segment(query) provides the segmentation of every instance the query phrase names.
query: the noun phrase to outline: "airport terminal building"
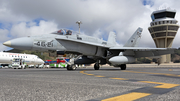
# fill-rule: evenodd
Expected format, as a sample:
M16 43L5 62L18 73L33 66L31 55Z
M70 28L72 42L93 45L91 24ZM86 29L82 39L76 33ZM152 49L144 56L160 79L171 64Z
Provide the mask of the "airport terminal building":
M174 38L175 37L177 32L179 28L179 25L176 23L178 22L175 18L176 11L169 8L168 9L158 10L153 12L151 15L152 22L150 23L150 27L148 29L154 41L157 48L168 48L172 47L172 45ZM162 63L170 63L171 61L171 54L167 54L169 55L162 55L160 61Z

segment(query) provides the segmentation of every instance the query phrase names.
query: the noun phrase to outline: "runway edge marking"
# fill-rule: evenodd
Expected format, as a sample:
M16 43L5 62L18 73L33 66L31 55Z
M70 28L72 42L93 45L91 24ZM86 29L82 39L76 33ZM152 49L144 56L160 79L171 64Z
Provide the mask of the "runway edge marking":
M121 95L108 98L100 100L102 101L117 101L121 100L119 101L125 101L123 100L127 101L131 101L139 99L153 94L153 93L136 92L134 92L132 91L132 92L125 94ZM154 84L158 84L159 85L152 88L158 89L159 88L164 89L168 89L173 88L179 86L180 86L180 84L176 84L164 83L160 82L144 81L136 81L139 82ZM92 76L93 75L95 77L104 77L106 76L97 75L93 74L85 73L86 70L82 71L79 72L86 75L88 75ZM108 78L110 79L119 80L127 81L130 79L120 78ZM157 74L159 73L154 73ZM99 101L99 100L95 100L98 101ZM162 74L161 72L160 74ZM89 101L91 101L90 99Z
M180 75L171 74L161 73L157 73L145 72L132 71L122 71L125 72L137 73L146 74L151 74L162 75L169 76L180 77Z
M156 84L160 84L160 85L153 87L156 88L164 88L168 89L173 88L179 86L180 86L180 84L176 84L164 83L158 82L144 81L138 81L140 82L149 83Z
M137 99L151 95L150 93L141 93L137 92L134 92L130 93L118 96L106 99L100 101L130 101L137 100Z

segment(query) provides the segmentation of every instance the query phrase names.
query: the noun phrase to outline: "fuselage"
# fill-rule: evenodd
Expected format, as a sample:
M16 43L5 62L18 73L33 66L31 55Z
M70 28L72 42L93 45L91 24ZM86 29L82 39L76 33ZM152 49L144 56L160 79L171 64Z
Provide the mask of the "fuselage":
M65 34L66 31L65 30L63 34L57 31L57 32L49 34L45 34L40 36L33 36L25 37L14 39L10 41L5 42L4 45L17 49L27 50L40 51L68 51L73 52L80 53L84 55L93 56L103 56L106 49L106 48L103 47L105 46L109 47L108 46L107 42L103 40L98 38L85 35L74 33L76 34ZM60 29L59 31L61 31Z
M29 65L35 65L42 64L45 62L37 56L36 55L26 54L14 53L4 52L0 52L0 63L5 64L11 64L13 59L16 58L20 58L24 59L26 64Z

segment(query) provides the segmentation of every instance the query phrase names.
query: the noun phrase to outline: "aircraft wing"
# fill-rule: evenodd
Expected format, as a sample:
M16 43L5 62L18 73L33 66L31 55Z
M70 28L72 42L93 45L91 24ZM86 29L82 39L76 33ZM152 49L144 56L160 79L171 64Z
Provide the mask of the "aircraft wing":
M92 42L89 42L81 40L75 40L68 38L61 38L59 37L54 39L59 40L61 40L71 42L76 42L77 43L90 45L95 46L106 48L110 48L105 44L101 44Z
M23 52L23 50L13 49L5 51L2 52L8 52L15 53L19 53Z
M162 55L175 53L174 52L174 50L177 48L153 48L139 47L111 47L109 50L112 52L117 52L115 53L120 52L118 53L123 52L123 55L132 56L137 57L135 58L144 57L149 57Z

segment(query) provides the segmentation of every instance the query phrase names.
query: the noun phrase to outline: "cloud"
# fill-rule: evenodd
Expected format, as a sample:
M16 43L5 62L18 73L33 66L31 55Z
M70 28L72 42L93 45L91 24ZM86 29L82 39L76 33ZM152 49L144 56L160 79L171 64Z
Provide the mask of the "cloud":
M57 28L58 25L52 21L47 21L41 20L38 25L37 27L36 22L31 22L25 23L27 22L23 22L16 24L14 24L11 29L11 35L14 37L18 37L29 36L34 35L32 36L37 35L47 34L55 31L58 30L58 26Z
M78 32L78 26L75 21L82 21L81 28L81 32L91 36L102 38L107 40L108 34L111 31L115 31L117 35L117 40L118 44L125 44L129 38L135 31L138 27L142 27L143 29L142 37L140 42L140 46L155 47L155 45L152 39L148 30L148 27L150 27L151 18L150 16L152 12L164 4L168 4L169 7L173 7L177 11L176 18L180 22L180 9L179 5L180 1L174 0L130 0L132 1L126 0L60 0L54 0L53 2L50 0L38 0L34 1L30 0L26 1L22 0L16 0L10 1L4 0L0 0L0 21L3 25L0 29L4 29L8 30L8 35L10 39L17 37L32 35L38 35L48 33L55 31L60 28L71 28ZM180 37L180 33L178 32L173 44L174 48L179 46L178 37Z
M40 20L37 26L36 22L22 22L15 24L13 24L10 30L4 29L0 29L0 36L1 34L0 41L1 39L0 44L1 44L0 46L0 50L5 50L10 49L2 45L2 43L8 40L19 37L29 36L34 35L38 35L47 34L55 31L58 30L58 26L57 28L58 25L52 21L48 21Z
M0 36L1 34L0 41L2 42L7 40L10 39L8 36L9 31L6 29L0 29Z
M10 39L8 36L9 31L6 29L0 29L0 35L1 35L0 39L0 43L4 42L5 41ZM6 46L0 45L0 51L5 50L6 50Z

